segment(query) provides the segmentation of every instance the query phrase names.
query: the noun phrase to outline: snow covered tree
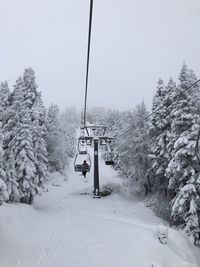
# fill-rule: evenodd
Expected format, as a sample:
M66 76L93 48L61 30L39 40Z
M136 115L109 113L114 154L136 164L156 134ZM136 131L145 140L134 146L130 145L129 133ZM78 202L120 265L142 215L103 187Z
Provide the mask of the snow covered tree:
M47 169L48 167L48 163L46 146L47 146L45 138L46 134L45 118L46 114L45 109L42 102L41 95L37 89L37 85L35 81L35 72L30 68L26 68L23 77L23 87L22 87L24 99L22 105L22 115L23 113L29 118L26 122L26 127L28 127L31 141L33 146L33 157L31 158L32 164L32 169L35 169L37 174L37 178L34 178L34 185L36 189L36 193L38 192L38 188L43 186L45 178L47 180L48 173ZM21 123L24 124L24 121Z
M23 95L24 93L23 107L28 110L31 110L36 100L39 93L37 90L37 85L35 81L35 74L32 68L26 68L23 75Z
M66 111L61 114L59 112L59 108L55 105L51 105L48 110L47 115L47 133L46 137L47 145L48 158L50 167L50 171L62 171L68 163L68 159L73 156L75 149L75 138L77 125L78 121L76 112L74 110L66 109Z
M10 106L7 108L2 120L3 124L3 132L4 136L3 145L5 153L4 154L4 160L3 160L5 168L6 176L6 180L5 180L8 190L9 197L10 201L19 201L19 195L17 179L15 165L15 152L16 146L15 141L15 137L19 129L20 121L20 113L22 105L23 100L22 85L23 82L21 77L20 76L18 80L17 80L13 91L9 97L10 99Z
M199 187L198 182L199 168L199 164L195 155L195 147L200 120L199 107L198 108L199 103L200 89L198 85L195 86L189 90L184 90L196 80L194 73L184 64L181 70L179 78L180 83L177 88L177 94L179 93L177 100L172 106L171 115L172 121L171 130L174 141L174 146L171 155L171 159L166 170L166 175L169 181L168 188L174 191L175 197L171 204L171 223L178 225L186 230L187 234L196 240L196 234L199 230L199 226L197 226L198 203Z
M166 119L167 111L167 107L168 106L164 105L167 92L166 87L163 80L159 79L158 81L157 90L156 94L153 100L153 103L152 112L154 112L151 118L150 134L152 138L151 145L151 149L150 153L149 158L151 158L152 164L151 173L152 171L151 178L151 183L154 189L154 190L159 188L161 184L163 185L165 169L166 159L166 146L165 142L166 132L166 127L168 123Z
M8 200L9 197L7 191L7 187L5 183L6 177L6 176L3 166L3 156L4 152L2 146L3 139L2 132L2 124L0 121L0 204L1 206L3 202Z
M194 244L199 245L200 245L200 229L199 225L200 223L199 219L200 201L199 195L194 184L193 183L189 183L182 187L180 191L176 196L173 202L171 213L171 224L179 226L181 225L185 232L190 238Z
M39 178L39 187L43 187L44 182L47 178L49 174L48 173L48 160L47 147L46 140L45 140L47 132L46 123L46 113L40 94L38 94L34 103L32 107L32 112L31 110L32 116L32 125L33 129L32 131L33 141L33 145L35 158L37 174Z
M32 131L30 114L26 113L25 112L18 131L15 137L15 145L16 143L15 152L15 164L18 187L20 197L20 201L27 204L31 204L35 195L38 191L39 179L36 170L36 165L32 137Z
M61 113L59 117L59 122L61 130L63 133L64 143L66 155L68 157L73 157L75 152L76 134L76 130L78 126L78 115L75 109L73 108L68 108L64 111L66 112Z
M48 173L47 169L48 165L45 136L46 135L45 118L45 110L42 102L41 95L37 89L37 85L35 81L35 72L30 68L26 68L24 74L22 83L23 101L21 105L20 118L20 129L17 135L16 142L17 140L17 147L16 151L18 151L15 158L16 162L16 171L19 178L20 176L19 185L19 189L21 196L21 201L28 203L32 203L34 195L38 193L40 187L43 187L44 181L47 177ZM22 148L20 141L24 139ZM24 171L22 173L22 167L24 167Z
M145 118L148 114L144 102L143 102L132 111L124 112L109 110L108 111L102 123L108 127L106 134L113 137L113 140L108 148L103 149L103 157L105 160L109 160L113 159L115 163L115 169L121 171L123 175L130 178L129 181L130 181L129 186L137 186L137 189L143 190L144 186L146 182L146 174L148 167L149 162L148 157L148 120L138 125L137 123ZM127 129L131 129L128 132Z
M118 146L119 156L120 168L125 175L130 178L131 186L137 187L138 190L143 190L144 186L147 182L146 174L149 167L148 153L149 149L148 144L149 146L148 129L148 121L142 121L149 114L143 101L139 106L138 104L134 111L127 114L130 117L123 117L123 122L125 119L125 126L125 130L127 127L131 129L124 134L120 135L118 139L119 141ZM138 124L139 120L144 122Z
M56 135L58 131L59 125L59 114L60 112L58 106L56 105L51 104L48 110L47 115L47 122L48 130Z
M184 185L190 178L192 176L198 171L195 166L197 166L196 158L194 156L194 148L197 136L198 126L199 128L200 117L198 112L198 108L199 96L197 99L197 92L200 89L196 87L184 92L185 93L180 94L176 102L173 103L171 113L172 122L171 127L171 131L173 136L174 142L174 146L172 154L172 158L169 164L166 172L169 179L169 188L178 191L179 187ZM177 89L177 94L182 91L188 86L192 83L190 73L186 65L184 64L181 70L179 78L180 83Z
M150 162L148 157L149 151L149 146L150 140L148 132L149 126L149 120L145 120L143 119L147 117L148 113L148 112L144 103L143 101L140 105L137 105L135 112L135 121L136 123L134 132L132 134L132 138L129 139L133 141L132 145L133 149L133 155L132 153L134 167L133 180L139 189L141 190L145 187L145 190L151 191L151 186L149 183L148 171L150 167Z
M0 205L2 205L4 201L7 201L9 197L7 191L7 187L5 183L2 178L0 178ZM4 178L5 173L1 171L3 170L1 168L0 171L0 175L1 177L3 176Z
M32 142L32 130L30 114L31 112L30 107L27 103L31 102L27 97L24 85L24 80L20 76L15 85L14 89L10 96L10 105L4 117L4 148L5 150L4 161L6 173L6 182L8 189L9 197L11 201L20 201L26 203L31 203L33 194L32 189L28 190L24 190L26 186L28 189L28 180L26 179L27 175L26 171L30 168L30 164L26 158L25 152L29 151L30 156L31 154L29 150L31 150L26 148L28 142L25 138L26 136L25 132L24 127L28 128L29 134L29 142ZM25 159L21 159L22 162L20 164L20 157ZM27 117L29 117L29 121L27 124ZM32 183L31 178L29 183ZM30 159L34 162L33 158Z
M48 159L49 163L50 171L61 171L64 167L65 157L65 153L63 143L64 143L63 136L60 130L59 115L59 109L57 105L51 105L48 110L47 117L47 134L46 138L47 144Z
M46 143L43 136L46 134L45 121L45 111L42 103L41 96L37 89L34 72L31 68L27 68L24 73L23 78L20 77L16 82L13 92L9 96L10 105L6 110L6 112L3 118L4 146L5 151L4 162L6 173L6 182L8 189L10 201L19 201L27 203L31 203L33 200L33 196L39 191L39 187L43 187L43 182L47 175L47 167L48 163L47 158Z
M165 86L163 80L159 79L158 81L157 90L156 94L153 100L153 104L150 129L149 133L151 138L151 147L149 157L151 159L152 165L151 169L149 171L151 179L151 183L154 190L159 190L164 191L165 195L167 192L167 186L168 184L165 173L166 168L171 158L169 142L171 139L171 122L170 111L171 107L170 105L172 100L174 96L176 86L171 77L167 86Z
M119 141L118 136L121 132L123 128L122 121L123 121L122 117L126 114L123 114L116 110L108 110L104 121L103 122L107 127L107 135L113 137L113 139L106 152L103 156L105 160L113 160L115 164L115 169L120 169L120 164L118 147Z
M0 121L2 121L5 111L8 108L9 104L9 99L10 91L8 85L9 84L5 81L6 82L1 82L0 87Z

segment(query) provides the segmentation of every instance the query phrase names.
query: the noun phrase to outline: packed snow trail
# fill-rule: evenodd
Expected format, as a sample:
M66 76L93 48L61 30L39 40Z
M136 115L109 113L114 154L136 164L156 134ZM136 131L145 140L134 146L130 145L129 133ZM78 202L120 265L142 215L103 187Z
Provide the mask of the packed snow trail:
M88 183L84 182L82 176L74 172L72 166L68 173L67 179L57 174L49 186L49 190L36 200L34 207L20 204L6 204L0 207L0 267L120 267L200 267L200 261L199 249L195 247L178 231L169 228L169 239L167 245L163 245L158 241L156 233L159 226L163 224L162 221L153 214L150 209L145 208L142 202L135 196L128 196L124 193L115 193L110 196L99 199L93 199L91 195L82 193L92 193L92 171L88 176ZM106 166L101 161L100 174L100 185L108 183L120 183L120 179L116 178L116 174L110 167Z

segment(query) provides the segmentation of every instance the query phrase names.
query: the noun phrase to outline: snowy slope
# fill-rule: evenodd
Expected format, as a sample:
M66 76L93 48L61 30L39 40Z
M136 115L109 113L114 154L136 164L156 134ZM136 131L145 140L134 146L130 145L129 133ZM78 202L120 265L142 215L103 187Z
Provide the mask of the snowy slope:
M91 195L81 195L81 193L89 193L92 189L92 172L88 176L88 183L85 183L80 175L74 173L72 168L69 170L67 182L60 174L55 175L54 179L49 186L49 191L42 196L38 197L33 207L20 204L5 204L0 207L0 267L153 267L200 267L200 253L199 249L195 247L178 231L169 228L169 239L167 245L161 245L157 239L157 229L163 223L149 209L145 208L142 202L135 196L128 196L124 193L115 193L110 196L99 199L93 199ZM101 184L109 182L120 183L119 179L115 177L115 172L101 162L100 174Z

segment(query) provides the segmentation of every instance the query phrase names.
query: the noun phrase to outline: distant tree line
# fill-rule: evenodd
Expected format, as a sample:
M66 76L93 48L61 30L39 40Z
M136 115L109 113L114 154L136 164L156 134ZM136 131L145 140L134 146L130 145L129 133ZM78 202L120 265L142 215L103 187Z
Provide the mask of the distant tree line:
M143 102L130 112L108 111L106 117L102 120L108 127L110 133L115 137L111 147L111 151L104 151L104 158L108 158L112 156L115 162L115 168L119 170L127 178L128 184L130 190L135 189L145 192L148 198L152 200L152 204L155 211L161 216L169 220L170 224L184 229L184 231L196 245L200 245L200 163L195 153L195 148L198 132L200 128L200 84L197 84L188 90L184 90L198 79L193 71L183 64L176 84L171 77L166 85L162 79L158 80L156 93L153 99L152 110L153 114L149 117L145 119L149 113L146 108Z
M69 157L73 156L73 147L76 127L77 117L75 111L68 110L60 115L59 108L55 105L51 105L48 110L44 107L41 95L36 84L34 71L30 68L26 68L23 76L17 79L12 91L9 89L7 81L0 84L0 205L4 201L19 202L31 204L35 196L44 189L45 183L49 176L49 172L56 171L62 171L67 163Z

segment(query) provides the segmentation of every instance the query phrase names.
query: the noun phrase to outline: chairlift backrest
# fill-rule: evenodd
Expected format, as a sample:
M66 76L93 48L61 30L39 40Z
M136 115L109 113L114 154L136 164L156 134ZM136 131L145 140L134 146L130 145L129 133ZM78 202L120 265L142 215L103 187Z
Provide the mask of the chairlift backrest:
M82 155L86 155L87 153L87 151L86 151L82 150L84 151L79 151L79 154Z
M80 172L84 171L89 172L91 168L91 162L90 155L88 154L80 154L80 152L78 153L77 154L75 158L74 165L75 172ZM86 161L87 165L88 163L87 167L83 166L83 162Z
M108 160L104 162L106 163L104 164L109 165L114 165L114 161L112 160Z

